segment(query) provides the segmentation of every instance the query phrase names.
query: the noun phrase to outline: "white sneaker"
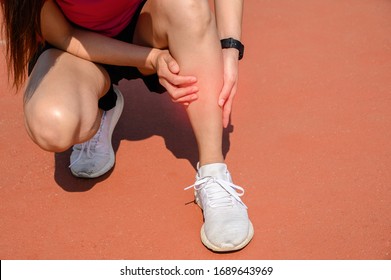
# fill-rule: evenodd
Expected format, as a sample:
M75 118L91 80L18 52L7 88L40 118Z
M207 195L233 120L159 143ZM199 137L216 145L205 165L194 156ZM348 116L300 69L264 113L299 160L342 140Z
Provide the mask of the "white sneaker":
M203 210L204 220L204 224L201 229L201 240L205 246L214 251L232 251L241 249L247 245L252 239L254 232L253 226L248 217L246 205L242 202L240 198L244 193L244 189L232 183L231 177L226 165L222 163L207 164L198 169L195 184L185 189L195 188L195 198L197 203Z
M115 154L111 142L114 129L120 117L123 110L124 102L122 94L118 89L114 87L114 90L117 95L116 107L108 111L104 111L102 117L100 127L96 134L89 141L79 144L74 145L72 153L70 157L70 168L73 175L77 177L88 178L96 178L106 173L114 166L115 160Z

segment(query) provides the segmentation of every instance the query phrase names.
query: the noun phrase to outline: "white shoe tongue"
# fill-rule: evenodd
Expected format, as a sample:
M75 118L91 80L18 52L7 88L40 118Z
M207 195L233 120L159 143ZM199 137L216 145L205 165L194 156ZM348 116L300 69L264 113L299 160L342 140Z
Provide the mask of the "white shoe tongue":
M208 164L203 166L199 168L198 173L200 178L207 177L209 176L218 179L227 180L227 176L226 171L227 173L227 168L226 164L222 163L216 163L212 164Z

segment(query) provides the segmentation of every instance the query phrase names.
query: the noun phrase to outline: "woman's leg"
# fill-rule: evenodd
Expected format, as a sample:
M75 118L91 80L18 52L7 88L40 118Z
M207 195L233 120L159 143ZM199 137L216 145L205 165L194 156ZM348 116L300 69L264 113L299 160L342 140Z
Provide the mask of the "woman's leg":
M64 151L76 143L80 143L89 140L99 129L102 112L97 108L98 100L109 89L109 78L105 70L95 64L56 49L49 49L40 56L29 78L24 98L24 108L26 127L29 135L41 148L49 151L58 152Z
M222 54L215 23L208 2L204 0L188 0L184 1L168 0L162 1L148 0L142 12L135 32L134 43L162 48L169 48L170 52L178 62L181 70L180 74L196 76L198 80L197 85L199 89L198 100L191 103L187 110L197 141L199 150L199 161L201 166L209 163L224 162L222 151L222 112L218 104L218 98L223 82L223 67Z
M93 178L103 175L113 167L115 162L115 156L111 141L112 134L122 112L123 100L121 93L116 89L114 89L117 99L115 107L107 111L103 111L98 108L98 100L110 89L110 77L105 69L91 62L76 57L68 53L55 49L49 49L40 56L29 78L25 94L24 106L26 125L27 130L32 139L42 148L49 151L60 152L65 150L74 145L70 160L70 167L72 174L78 177Z
M243 193L243 189L233 184L222 155L222 111L218 104L218 97L223 85L223 64L221 48L217 32L217 28L207 0L167 0L163 1L155 0L148 0L140 16L135 34L134 43L152 46L159 48L167 48L180 65L180 74L197 76L198 98L188 106L187 111L198 143L200 167L197 173L197 180L194 186L196 193L196 200L203 210L204 222L201 231L202 242L209 248L216 251L229 251L241 249L249 243L253 235L253 227L247 215L247 209L236 190Z

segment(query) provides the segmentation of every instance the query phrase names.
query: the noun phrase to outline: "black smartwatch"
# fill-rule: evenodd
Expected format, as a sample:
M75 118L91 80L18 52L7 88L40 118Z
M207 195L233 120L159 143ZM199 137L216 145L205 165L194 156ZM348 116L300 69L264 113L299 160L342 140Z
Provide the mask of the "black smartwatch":
M226 39L222 39L221 41L221 45L223 49L228 48L234 48L238 50L239 52L239 58L237 59L241 60L243 58L244 52L244 45L238 40L232 38L228 38Z

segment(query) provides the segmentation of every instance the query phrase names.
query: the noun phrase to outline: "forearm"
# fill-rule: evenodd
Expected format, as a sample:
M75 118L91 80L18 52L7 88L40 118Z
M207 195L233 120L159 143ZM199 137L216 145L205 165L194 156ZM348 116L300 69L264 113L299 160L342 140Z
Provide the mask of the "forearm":
M243 0L214 0L216 13L216 18L220 39L228 38L231 37L235 39L240 40L241 38L242 24L243 4Z
M154 49L127 43L92 32L89 32L84 30L74 29L65 48L66 51L79 57L95 62L99 63L123 66L133 66L141 68L153 70L151 61L155 51Z
M81 58L99 63L123 66L133 66L149 70L153 70L152 61L159 50L138 46L117 40L94 32L81 29L75 27L70 24L54 1L49 0L44 3L41 13L41 25L42 35L44 39L54 46Z

